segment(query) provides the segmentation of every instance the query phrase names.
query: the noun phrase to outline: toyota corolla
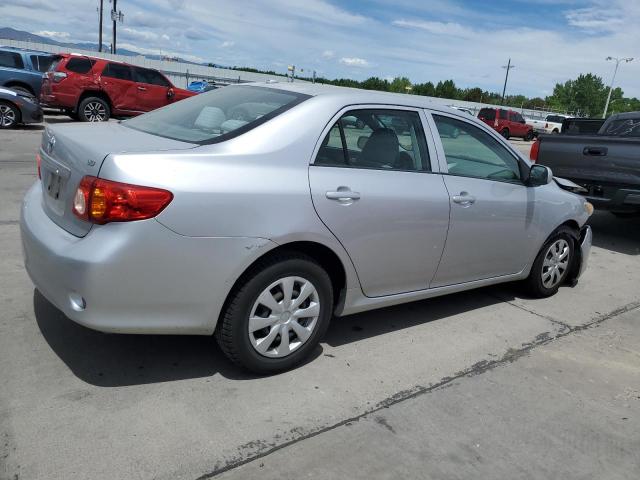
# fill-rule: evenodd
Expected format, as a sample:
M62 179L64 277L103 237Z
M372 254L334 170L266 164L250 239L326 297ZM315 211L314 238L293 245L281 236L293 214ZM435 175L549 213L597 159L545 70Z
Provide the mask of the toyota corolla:
M26 268L38 290L72 320L96 330L121 333L214 335L228 358L250 370L264 373L287 369L301 362L318 345L331 318L503 282L522 281L532 296L554 295L562 284L575 283L585 267L591 243L591 230L585 224L593 208L584 199L560 187L547 167L530 164L493 130L463 112L435 105L420 97L315 85L274 83L225 87L120 123L46 126L37 158L39 179L27 193L22 206L21 228Z

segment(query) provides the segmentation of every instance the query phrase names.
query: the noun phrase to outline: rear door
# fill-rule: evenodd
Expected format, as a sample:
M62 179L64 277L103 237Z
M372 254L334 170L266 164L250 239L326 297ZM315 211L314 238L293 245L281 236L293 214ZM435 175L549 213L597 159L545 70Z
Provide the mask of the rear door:
M451 206L450 224L444 253L431 287L451 285L517 273L523 270L538 238L534 212L535 206L532 196L536 193L521 182L522 171L519 159L496 139L483 129L461 119L442 113L434 113L432 117L438 137L436 143L442 168L448 172L443 177L450 196ZM456 137L447 133L454 130L460 133Z
M520 137L524 137L529 129L529 127L523 117L518 112L510 111L510 121L511 119L510 126L512 135Z
M139 102L139 98L136 84L133 80L133 74L130 66L118 63L108 62L105 66L102 72L100 82L102 89L106 92L110 99L114 110L126 112L139 112L144 111Z
M136 87L137 103L142 111L150 111L169 104L169 98L168 93L170 86L169 82L158 72L154 70L137 67L132 67L133 74Z
M374 297L426 289L437 268L444 246L449 220L449 202L443 180L436 164L429 159L433 148L433 138L424 132L423 115L419 110L409 108L372 106L344 110L331 121L326 129L309 170L309 176L313 203L318 215L343 245L353 261L365 295ZM346 117L354 116L364 122L364 128L358 128L353 121L342 121Z

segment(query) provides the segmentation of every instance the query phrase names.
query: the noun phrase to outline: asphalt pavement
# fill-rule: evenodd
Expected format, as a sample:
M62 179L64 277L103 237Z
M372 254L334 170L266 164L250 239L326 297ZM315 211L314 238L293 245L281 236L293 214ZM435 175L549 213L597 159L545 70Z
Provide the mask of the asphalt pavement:
M640 218L620 220L603 211L591 217L595 243L587 272L575 288L563 287L553 299L535 300L523 296L515 285L503 285L336 319L310 361L293 371L268 377L251 376L229 364L212 339L204 337L110 335L92 331L72 323L35 290L23 268L19 235L19 205L24 192L36 179L35 157L42 126L32 126L0 134L0 479L117 479L292 478L345 479L396 478L445 479L631 479L640 476ZM514 144L528 153L528 144L514 139Z

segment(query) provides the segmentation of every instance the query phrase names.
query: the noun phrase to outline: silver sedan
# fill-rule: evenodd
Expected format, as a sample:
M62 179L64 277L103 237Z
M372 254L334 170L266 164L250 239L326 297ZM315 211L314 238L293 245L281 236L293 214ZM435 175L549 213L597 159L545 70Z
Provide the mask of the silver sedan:
M562 284L575 282L585 267L591 243L591 230L585 224L593 208L582 198L561 188L546 167L530 164L496 133L464 112L437 106L420 97L297 83L293 84L257 84L225 87L121 123L60 125L46 128L38 155L40 178L27 193L22 208L21 227L26 267L38 290L73 321L105 332L214 335L229 359L255 372L271 372L293 367L308 356L322 338L332 316L340 316L503 282L522 280L532 296L554 295ZM352 118L360 119L362 128L344 128Z

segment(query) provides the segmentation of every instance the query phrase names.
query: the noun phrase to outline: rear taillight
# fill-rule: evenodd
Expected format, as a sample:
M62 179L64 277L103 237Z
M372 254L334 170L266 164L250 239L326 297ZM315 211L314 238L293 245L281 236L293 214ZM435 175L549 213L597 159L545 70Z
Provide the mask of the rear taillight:
M148 219L156 216L173 200L173 194L166 190L157 188L121 183L89 176L85 176L81 181L75 194L73 202L73 213L81 219L94 223L101 224L112 222L122 222Z
M38 178L41 179L41 157L39 153L37 155L36 153L36 158L37 170Z
M540 145L540 139L536 139L534 143L532 145L530 152L530 159L533 163L537 163Z
M54 83L58 83L68 76L67 75L65 72L63 72L55 71L57 72L53 72L52 79Z
M545 128L548 128L549 127L548 123L545 123Z

